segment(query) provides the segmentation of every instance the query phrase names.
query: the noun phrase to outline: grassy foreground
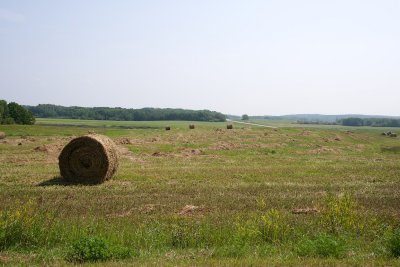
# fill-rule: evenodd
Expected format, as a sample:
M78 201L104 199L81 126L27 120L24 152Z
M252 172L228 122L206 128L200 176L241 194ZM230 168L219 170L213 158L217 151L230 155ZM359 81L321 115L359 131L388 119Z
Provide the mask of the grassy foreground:
M124 122L39 119L35 126L0 125L0 131L7 133L7 138L0 141L0 264L9 265L68 265L73 263L117 265L212 265L230 266L235 265L400 265L400 138L381 137L382 128L306 127L279 122L278 129L235 125L234 130L225 130L226 123L196 123L196 129L188 130L189 122ZM61 149L72 137L84 134L90 130L110 137L118 144L121 156L120 168L114 179L101 185L91 186L65 185L59 176L57 156ZM164 131L166 125L172 126L172 131Z

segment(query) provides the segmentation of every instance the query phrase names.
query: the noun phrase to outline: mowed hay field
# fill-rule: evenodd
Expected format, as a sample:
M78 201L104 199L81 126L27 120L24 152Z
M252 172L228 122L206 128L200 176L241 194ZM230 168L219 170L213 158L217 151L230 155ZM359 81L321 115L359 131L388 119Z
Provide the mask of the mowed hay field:
M400 261L396 256L396 243L400 247L400 164L400 138L381 137L381 132L396 129L331 127L307 127L280 122L277 129L234 124L234 130L228 130L225 123L177 122L120 122L38 119L35 126L0 125L0 130L8 136L0 141L0 264L65 265L76 263L112 265L205 265L257 265L400 265ZM111 181L95 186L68 185L59 177L58 156L61 150L72 138L89 132L103 134L115 140L121 157L119 169ZM196 129L189 129L189 124L194 124ZM165 131L165 126L171 126L171 131ZM91 249L100 252L92 256Z

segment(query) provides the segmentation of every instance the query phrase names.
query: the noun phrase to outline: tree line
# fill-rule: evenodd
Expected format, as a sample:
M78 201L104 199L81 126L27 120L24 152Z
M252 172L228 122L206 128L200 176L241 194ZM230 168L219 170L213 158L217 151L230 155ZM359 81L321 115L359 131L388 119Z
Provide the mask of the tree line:
M6 103L8 102L4 100L0 100L0 124L26 124L30 125L35 123L35 119L32 113L28 110L22 106L14 102Z
M100 120L136 121L176 120L221 122L227 120L224 114L218 112L206 110L191 110L164 108L166 109L156 108L129 109L117 107L115 108L103 107L95 107L91 108L87 107L76 107L78 106L67 107L49 104L40 104L36 106L26 106L26 108L34 114L34 116L42 118L58 118L77 119Z
M346 126L362 126L381 127L400 127L400 119L379 118L346 118L344 119L338 120L337 123Z

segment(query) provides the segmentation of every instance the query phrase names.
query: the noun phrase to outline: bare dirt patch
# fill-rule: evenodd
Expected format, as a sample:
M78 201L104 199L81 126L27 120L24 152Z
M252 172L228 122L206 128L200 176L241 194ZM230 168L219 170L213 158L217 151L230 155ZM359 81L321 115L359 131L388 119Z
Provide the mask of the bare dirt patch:
M37 141L38 140L32 137L22 137L18 138L12 137L10 137L5 140L1 140L1 143L5 144L16 145L20 145L29 144L33 143Z
M22 136L21 139L26 141L29 142L33 142L37 141L37 139L33 137L29 136Z
M159 157L168 156L168 154L166 153L161 152L157 151L151 154L151 156L155 157Z
M341 150L338 148L334 148L323 146L318 145L318 147L314 149L309 150L308 153L309 154L341 154Z
M132 144L131 140L128 138L119 138L113 141L115 142L115 143L119 145L121 145Z
M210 150L227 150L238 149L243 147L242 145L228 142L219 142L210 146L209 147Z
M122 218L130 216L133 212L133 209L129 209L131 210L125 210L118 213L115 213L106 215L106 217L111 218Z
M34 150L35 151L40 152L44 152L48 154L49 154L59 155L64 146L64 144L56 143L54 144L47 144L35 147Z
M156 210L156 204L147 204L145 205L140 208L139 207L139 211L142 213L146 213L145 214L151 213Z
M117 146L117 150L120 157L127 159L132 162L139 163L144 163L145 161L141 158L135 155L127 148L123 146Z
M185 157L196 156L196 155L200 155L204 154L204 151L200 149L185 149L181 151L181 155Z
M312 132L307 130L305 130L300 134L303 136L308 136L312 135Z
M58 158L61 152L65 145L64 142L60 141L60 142L50 144L46 144L38 146L33 149L35 152L44 153L47 155L47 159L49 163L53 163L58 161Z
M268 144L261 144L260 147L263 148L269 148L274 149L286 147L288 145L285 143L270 143Z
M204 206L186 205L185 205L179 213L179 215L192 215L196 213L197 215L199 212L201 213L205 211L205 207Z
M366 147L364 144L358 144L354 146L354 150L358 152L362 152L365 151Z
M319 210L315 208L311 208L307 207L308 208L296 208L291 211L293 215L294 214L313 214L321 212Z

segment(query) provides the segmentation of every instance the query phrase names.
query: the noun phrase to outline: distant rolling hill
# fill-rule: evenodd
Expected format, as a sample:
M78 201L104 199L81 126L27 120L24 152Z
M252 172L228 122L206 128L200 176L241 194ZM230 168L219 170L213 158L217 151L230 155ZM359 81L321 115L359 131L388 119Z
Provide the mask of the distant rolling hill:
M263 119L282 120L293 121L312 122L333 123L339 120L350 118L372 119L400 119L400 116L394 116L374 115L354 114L334 115L312 114L291 114L293 115L272 116L268 115L258 116L250 116L250 119ZM231 115L226 115L226 117L233 120L237 119L241 119L241 116Z

